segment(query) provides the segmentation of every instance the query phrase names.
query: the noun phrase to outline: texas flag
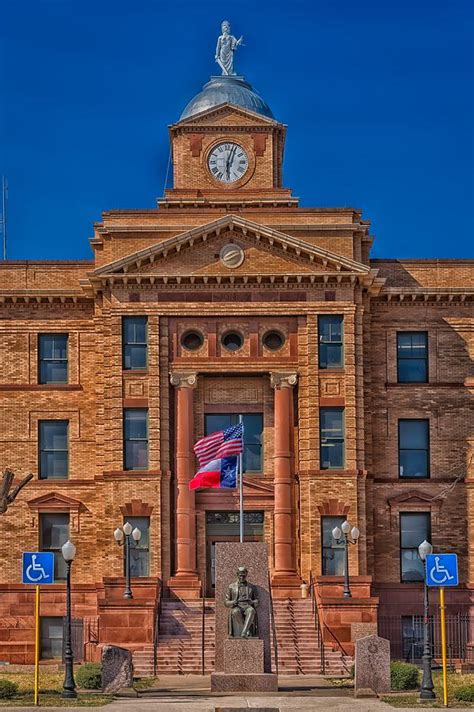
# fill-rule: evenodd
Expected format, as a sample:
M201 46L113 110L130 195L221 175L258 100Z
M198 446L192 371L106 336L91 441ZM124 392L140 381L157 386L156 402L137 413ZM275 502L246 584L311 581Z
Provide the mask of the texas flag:
M189 489L206 488L235 488L237 481L238 457L234 455L210 461L199 469L195 476L189 483Z

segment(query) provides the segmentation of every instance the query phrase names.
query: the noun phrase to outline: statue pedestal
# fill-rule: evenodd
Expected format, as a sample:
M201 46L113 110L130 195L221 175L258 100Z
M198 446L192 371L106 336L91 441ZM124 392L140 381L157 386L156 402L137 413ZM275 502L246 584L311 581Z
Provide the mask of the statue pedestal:
M278 691L277 675L272 673L271 665L270 628L270 601L267 545L260 543L225 543L216 543L216 632L215 671L211 676L211 690L218 692L259 692ZM237 577L237 570L241 566L248 568L247 580L257 588L258 598L257 617L258 637L244 638L229 637L229 619L230 609L225 607L225 599L229 585L235 582Z

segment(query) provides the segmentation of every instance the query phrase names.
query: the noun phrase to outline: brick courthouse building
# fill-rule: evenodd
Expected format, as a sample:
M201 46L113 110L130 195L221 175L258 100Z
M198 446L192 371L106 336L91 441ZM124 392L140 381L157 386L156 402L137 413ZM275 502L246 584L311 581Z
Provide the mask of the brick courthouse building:
M213 77L170 128L174 181L156 208L106 211L91 240L93 260L72 262L5 262L0 265L0 466L36 476L0 521L0 660L31 663L34 649L33 591L21 584L21 551L38 549L57 551L69 536L77 546L73 595L77 657L96 660L101 643L114 642L134 649L138 668L148 671L157 645L158 669L178 672L199 670L201 596L206 596L205 668L212 668L212 610L214 543L239 539L237 491L187 490L195 469L192 447L197 438L245 417L245 538L268 542L277 633L282 670L306 672L317 657L310 602L301 599L300 584L313 578L327 650L351 652L354 639L390 614L403 644L408 617L421 611L421 566L416 547L426 537L438 551L458 552L462 585L447 596L451 612L470 611L474 578L472 427L474 270L472 260L370 259L370 225L357 208L303 208L281 181L286 127L274 118L268 106L240 77ZM65 592L60 552L56 561L57 582L42 593L42 654L45 659L60 655ZM114 544L113 530L128 520L144 532L132 556L134 600L123 600L123 550ZM362 531L358 545L349 548L353 599L342 599L343 552L331 539L331 529L346 517Z

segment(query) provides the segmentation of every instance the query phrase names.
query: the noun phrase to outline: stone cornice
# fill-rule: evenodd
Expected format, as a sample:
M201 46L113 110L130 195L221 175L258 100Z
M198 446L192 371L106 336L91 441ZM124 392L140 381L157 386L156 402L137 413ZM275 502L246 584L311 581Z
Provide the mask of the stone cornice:
M438 303L449 303L454 302L458 303L471 302L474 300L474 290L461 288L449 287L418 287L384 287L375 300L377 304L398 305L402 303L407 306L425 303L435 304Z

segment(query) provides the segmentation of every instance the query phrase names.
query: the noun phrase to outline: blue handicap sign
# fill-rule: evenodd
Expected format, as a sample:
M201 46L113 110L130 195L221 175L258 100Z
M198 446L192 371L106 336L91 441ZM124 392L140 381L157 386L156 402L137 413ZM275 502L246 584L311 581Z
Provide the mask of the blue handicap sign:
M458 577L457 554L431 554L426 557L426 582L428 586L446 587L449 586L457 586L459 582Z
M54 584L54 553L50 552L23 552L22 561L22 583L27 584Z

